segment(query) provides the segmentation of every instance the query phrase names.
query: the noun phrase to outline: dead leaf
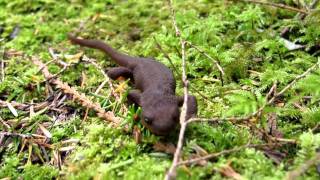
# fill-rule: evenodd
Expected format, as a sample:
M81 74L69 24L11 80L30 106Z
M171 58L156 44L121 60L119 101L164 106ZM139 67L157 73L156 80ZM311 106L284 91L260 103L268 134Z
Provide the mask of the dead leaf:
M139 121L140 118L138 114L134 114L133 118L135 122L136 121Z
M87 77L85 73L83 71L81 74L81 82L80 87L83 87L81 88L85 87L87 79Z
M225 176L236 180L241 180L244 178L238 173L237 173L229 164L225 166L220 169L220 173Z
M39 31L38 27L36 30L35 28L34 35L38 35Z
M133 135L136 143L139 144L140 144L142 140L141 136L141 132L139 128L137 127L139 126L134 126L133 131Z
M23 53L25 52L12 49L10 49L6 51L4 55L6 58L11 59L13 57L23 56L25 54Z
M303 49L305 46L299 44L295 44L295 43L283 38L280 38L282 41L285 47L290 51L292 50Z
M280 103L276 103L276 106L279 107L284 107L285 103L281 102Z
M252 123L256 123L257 122L257 118L255 117L253 117L248 120Z
M67 61L69 63L75 63L79 62L80 58L82 57L84 53L83 52L79 52L79 53L72 55L64 55L64 57Z
M124 82L121 82L115 90L115 92L120 93L121 94L125 92L128 86L126 81L122 81Z
M298 109L303 112L304 112L308 109L307 108L302 106L302 104L301 106L299 102L294 102L292 105Z
M267 130L268 134L270 134L275 137L280 138L284 137L283 136L283 135L277 128L277 114L275 113L268 113L267 122L268 123L267 126Z
M192 176L192 173L189 168L185 165L181 166L180 168L190 176Z
M175 145L171 143L156 142L153 146L153 149L156 151L160 152L164 152L168 154L172 154L173 155L175 153L176 149Z
M94 22L99 18L101 14L99 13L98 13L94 15L92 19L93 23Z

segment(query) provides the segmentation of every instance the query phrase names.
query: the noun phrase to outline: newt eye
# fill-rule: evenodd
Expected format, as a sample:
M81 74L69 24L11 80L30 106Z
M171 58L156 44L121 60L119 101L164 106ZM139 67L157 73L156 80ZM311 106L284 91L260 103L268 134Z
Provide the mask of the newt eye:
M144 120L147 124L151 124L152 123L152 119L148 118L144 118Z

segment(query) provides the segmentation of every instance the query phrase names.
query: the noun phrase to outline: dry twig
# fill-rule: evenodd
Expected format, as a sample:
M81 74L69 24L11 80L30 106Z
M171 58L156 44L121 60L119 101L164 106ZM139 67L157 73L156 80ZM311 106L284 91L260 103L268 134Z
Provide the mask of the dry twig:
M153 37L155 41L157 47L168 60L170 64L174 70L174 72L176 72L179 76L180 74L178 71L178 70L175 65L174 65L172 60L168 54L166 53L158 42L156 38L154 37Z
M252 0L241 0L245 2L260 4L263 5L271 6L275 7L289 10L297 12L304 14L308 14L309 12L305 10L300 9L285 5L286 4L280 4L269 2L264 1Z
M173 161L171 166L165 177L166 180L175 179L176 175L176 168L178 163L180 159L181 152L183 147L183 141L186 128L187 125L186 120L187 105L188 95L188 81L186 75L186 56L185 47L186 41L181 37L181 33L177 25L175 17L175 12L173 6L172 0L169 0L169 6L171 11L172 21L173 25L175 29L176 35L180 40L182 55L182 78L184 93L184 101L181 112L180 117L180 125L181 125L180 129L178 142Z
M182 161L177 164L178 166L183 165L188 165L199 162L200 161L211 159L219 156L228 154L232 153L237 152L246 148L256 148L268 146L279 145L279 143L268 143L264 144L249 144L237 147L230 149L225 150L215 153L210 154L200 157L183 161Z
M313 0L310 4L308 8L309 11L315 8L319 2L319 0ZM282 37L286 36L286 35L290 30L290 28L289 27L285 27L281 32L280 34ZM299 18L297 19L303 20L306 16L308 14L298 13L295 17L295 18Z
M192 47L194 48L198 51L203 55L212 61L216 66L220 72L222 77L223 75L224 77L225 73L223 69L220 65L218 61L213 58L201 49L190 42L188 40L187 43L188 44ZM222 78L221 81L223 81Z
M112 112L105 112L103 108L101 108L100 104L92 102L92 101L85 96L85 94L80 94L75 88L71 87L66 83L63 82L57 78L52 78L53 76L48 70L47 66L46 66L38 59L34 57L32 57L32 62L40 68L44 76L49 82L50 83L54 85L65 93L70 95L76 100L83 106L92 109L96 111L99 117L107 120L116 126L120 124L120 119L116 117L115 116Z
M289 180L294 180L296 179L304 173L313 165L315 165L315 164L320 162L320 153L316 153L316 156L309 160L305 162L299 167L296 169L292 171L288 172L287 177L286 179Z

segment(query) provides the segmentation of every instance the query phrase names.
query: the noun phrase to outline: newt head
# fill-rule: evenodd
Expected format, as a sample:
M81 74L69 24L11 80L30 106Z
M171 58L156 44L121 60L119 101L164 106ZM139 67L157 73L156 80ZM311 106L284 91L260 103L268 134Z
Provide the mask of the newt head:
M167 96L156 94L148 94L147 98L143 98L142 103L141 101L142 110L141 121L143 125L147 128L153 133L157 135L167 135L174 130L177 125L179 121L179 117L180 113L179 109L178 102L175 97L176 96L166 95Z

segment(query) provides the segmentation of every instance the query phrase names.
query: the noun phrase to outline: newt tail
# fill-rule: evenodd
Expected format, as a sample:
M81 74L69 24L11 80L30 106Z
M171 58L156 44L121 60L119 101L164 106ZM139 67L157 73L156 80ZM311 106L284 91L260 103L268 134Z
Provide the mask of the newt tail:
M76 37L70 34L68 34L68 37L70 41L74 44L78 44L79 45L88 47L101 50L111 57L111 59L115 61L118 65L125 67L131 68L137 64L138 58L135 58L119 52L114 49L107 44L102 41L98 40L93 40L76 38Z

